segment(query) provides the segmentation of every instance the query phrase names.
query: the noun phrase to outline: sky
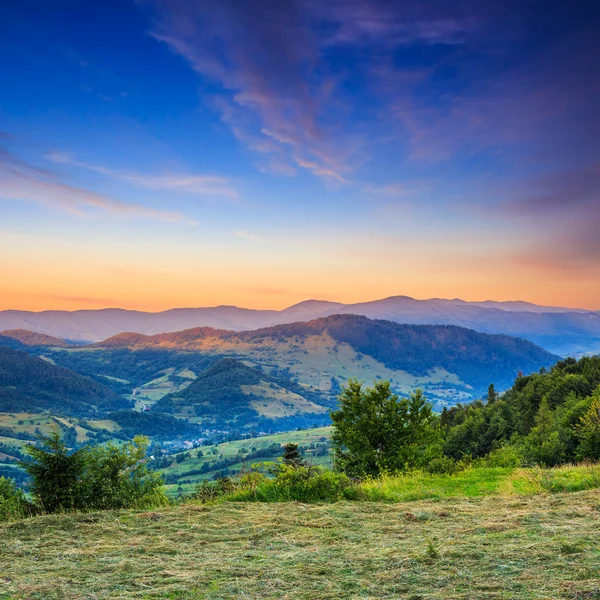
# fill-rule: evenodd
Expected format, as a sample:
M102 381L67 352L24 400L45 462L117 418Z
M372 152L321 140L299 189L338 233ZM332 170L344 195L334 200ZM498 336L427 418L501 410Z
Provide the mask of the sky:
M548 0L327 0L3 0L0 11L0 309L44 310L119 307L153 311L186 306L236 305L252 308L282 308L309 298L356 302L396 295L525 301L600 310L600 3L595 0L560 1Z

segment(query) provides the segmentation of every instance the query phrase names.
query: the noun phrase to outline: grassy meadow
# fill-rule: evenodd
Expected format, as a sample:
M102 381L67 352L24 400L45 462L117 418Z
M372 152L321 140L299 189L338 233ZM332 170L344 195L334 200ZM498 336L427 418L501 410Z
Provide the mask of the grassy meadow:
M0 599L166 599L277 598L300 599L380 598L435 599L600 599L600 498L597 491L550 494L459 497L403 503L346 502L311 505L295 503L223 503L209 506L191 503L152 511L121 511L41 516L14 523L0 524Z
M176 462L177 454L172 455L173 461L170 466L158 471L165 475L173 475L181 479L178 483L166 485L167 490L170 495L177 494L180 487L185 492L191 491L199 481L214 478L216 470L210 469L206 473L191 475L185 475L190 471L198 470L206 463L213 463L217 460L224 459L230 459L243 456L243 450L250 451L254 448L258 450L267 448L273 444L281 445L289 443L295 443L305 447L311 444L322 444L330 439L332 427L322 427L304 430L285 432L256 438L232 441L188 451L182 454L190 453L190 457L180 463ZM270 458L258 458L254 460L240 460L228 468L232 471L239 471L245 469L258 462L263 462L267 460L276 460L275 456ZM331 467L331 456L312 457L307 455L312 464L316 464ZM203 456L197 455L199 450Z

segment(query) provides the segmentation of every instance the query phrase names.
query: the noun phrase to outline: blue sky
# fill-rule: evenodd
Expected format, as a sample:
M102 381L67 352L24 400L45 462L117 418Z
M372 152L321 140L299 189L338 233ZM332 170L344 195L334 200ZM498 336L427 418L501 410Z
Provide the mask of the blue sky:
M82 2L7 1L0 7L0 81L0 267L2 308L93 308L116 305L150 309L223 303L278 308L311 297L354 302L394 294L528 300L600 309L600 147L599 4L590 0L573 3L531 0L515 2L347 0L317 1L170 0Z

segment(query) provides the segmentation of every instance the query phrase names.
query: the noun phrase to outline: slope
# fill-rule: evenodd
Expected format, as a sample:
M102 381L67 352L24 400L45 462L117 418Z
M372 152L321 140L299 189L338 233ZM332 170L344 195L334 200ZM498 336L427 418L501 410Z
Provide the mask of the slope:
M354 315L336 315L315 320L243 332L225 331L206 328L153 336L126 336L136 349L150 348L195 350L210 354L233 356L269 370L271 375L285 374L326 395L335 396L341 383L354 376L369 382L377 378L390 379L398 392L405 393L417 387L424 388L432 399L454 402L481 396L492 382L501 388L509 387L519 372L529 373L554 364L558 358L528 341L506 336L484 334L455 326L426 326L404 325L388 321L377 321ZM122 341L124 336L117 336L95 346L110 348Z
M15 329L13 330L7 330L0 332L0 336L12 339L24 346L33 346L42 347L46 346L53 347L59 347L64 348L69 346L63 339L23 329Z
M226 424L245 428L263 426L270 420L295 420L300 422L307 418L313 422L322 420L329 411L326 407L315 402L321 400L317 395L301 388L298 384L267 375L232 358L226 358L218 361L199 375L190 385L181 391L164 397L153 406L153 410L200 418L204 426L220 427Z
M34 413L48 410L56 414L77 415L90 415L128 407L129 403L106 387L86 377L62 367L57 366L21 351L5 347L0 347L0 412L27 412Z

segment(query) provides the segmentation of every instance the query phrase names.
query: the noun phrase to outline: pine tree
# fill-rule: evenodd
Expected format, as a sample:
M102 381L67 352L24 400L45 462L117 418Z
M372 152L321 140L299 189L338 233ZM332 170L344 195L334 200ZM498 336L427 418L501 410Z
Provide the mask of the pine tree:
M62 439L59 431L56 427L49 437L40 436L41 448L29 444L25 450L32 460L20 464L32 476L31 492L41 505L42 509L48 512L78 508L82 498L81 489L81 481L85 468L85 454L84 449L71 453Z
M487 398L487 404L492 404L496 402L499 398L499 396L495 389L495 388L494 384L490 384L488 389Z
M298 444L288 443L283 446L284 450L283 459L284 464L291 467L296 468L301 467L306 465L306 463L302 457L298 449Z

